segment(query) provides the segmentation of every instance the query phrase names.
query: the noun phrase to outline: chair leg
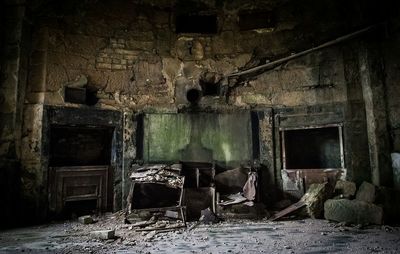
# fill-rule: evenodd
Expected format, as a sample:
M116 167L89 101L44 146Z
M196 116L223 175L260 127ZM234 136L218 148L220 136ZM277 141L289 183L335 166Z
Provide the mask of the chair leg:
M185 216L184 207L180 207L180 209L182 220L184 224L185 227L187 227L186 220Z

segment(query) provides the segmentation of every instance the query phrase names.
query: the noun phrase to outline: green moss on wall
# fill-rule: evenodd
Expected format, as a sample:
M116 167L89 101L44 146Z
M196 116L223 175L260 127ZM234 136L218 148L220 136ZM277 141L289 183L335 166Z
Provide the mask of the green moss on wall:
M226 114L211 114L207 113L195 114L148 114L145 118L145 124L144 157L146 161L175 161L179 160L198 161L206 160L209 156L204 155L212 152L211 159L223 162L238 161L246 161L252 159L252 140L250 112L242 112L244 113Z

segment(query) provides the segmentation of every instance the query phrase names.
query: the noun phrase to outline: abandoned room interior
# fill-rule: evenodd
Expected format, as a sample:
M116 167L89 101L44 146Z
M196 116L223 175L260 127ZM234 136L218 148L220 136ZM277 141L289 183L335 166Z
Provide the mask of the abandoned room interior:
M2 0L1 4L0 135L0 253L26 252L43 253L319 253L366 253L375 252L400 254L400 3L388 0L231 0Z

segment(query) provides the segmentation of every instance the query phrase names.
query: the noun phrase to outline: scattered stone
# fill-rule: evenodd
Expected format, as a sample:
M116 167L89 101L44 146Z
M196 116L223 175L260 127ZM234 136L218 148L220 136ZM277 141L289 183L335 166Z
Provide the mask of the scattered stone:
M369 224L382 224L383 212L382 208L373 204L362 201L357 200L337 199L330 199L325 202L324 209L324 214L326 219L339 222L343 222L355 224L360 224L364 225Z
M314 219L319 218L323 218L323 215L324 203L327 199L331 198L333 193L333 189L331 185L328 183L324 183L320 184L311 184L307 191L307 193L303 196L301 200L306 204L306 212L310 217Z
M84 215L86 216L82 216L78 218L78 221L82 224L90 224L94 222L92 217L89 215Z
M145 241L150 241L156 236L157 232L158 231L152 230L154 231L150 231L149 234L148 232L145 238Z
M373 203L375 200L375 186L372 184L364 181L359 188L356 195L356 199L360 201L364 201L366 202Z
M199 220L200 221L203 223L208 224L218 223L220 220L214 212L209 208L208 208L201 211L201 216Z
M356 193L357 187L356 189L356 185L354 182L342 180L340 180L336 182L335 189L335 193L339 195L344 195L341 197L348 198L353 197Z
M100 230L98 231L93 231L90 233L92 237L97 238L102 240L106 240L115 238L115 230Z

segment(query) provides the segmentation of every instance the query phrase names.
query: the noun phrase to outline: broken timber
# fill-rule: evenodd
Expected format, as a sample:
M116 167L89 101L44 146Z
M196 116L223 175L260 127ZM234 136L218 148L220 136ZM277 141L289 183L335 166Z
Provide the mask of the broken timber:
M269 221L273 221L291 213L305 206L307 204L303 201L301 200L294 204L277 213L268 219Z
M284 63L291 60L305 55L313 52L336 44L347 40L355 37L362 34L375 28L381 24L376 24L367 27L363 29L357 31L340 37L334 40L327 42L316 47L293 54L287 57L282 58L262 65L251 68L246 70L228 74L227 77L236 77L262 70L268 69Z

